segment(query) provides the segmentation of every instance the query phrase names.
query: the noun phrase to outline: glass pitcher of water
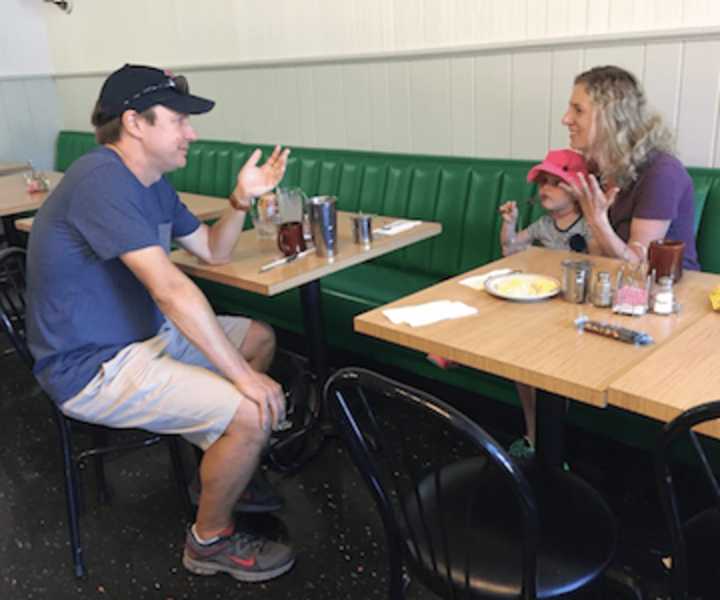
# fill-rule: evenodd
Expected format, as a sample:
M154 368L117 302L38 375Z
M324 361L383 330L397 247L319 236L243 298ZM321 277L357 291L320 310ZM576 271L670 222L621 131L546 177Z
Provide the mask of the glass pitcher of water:
M292 188L277 188L276 193L278 205L278 220L280 223L291 222L301 222L303 225L303 233L306 241L311 240L311 229L310 224L308 200L307 196L299 186Z

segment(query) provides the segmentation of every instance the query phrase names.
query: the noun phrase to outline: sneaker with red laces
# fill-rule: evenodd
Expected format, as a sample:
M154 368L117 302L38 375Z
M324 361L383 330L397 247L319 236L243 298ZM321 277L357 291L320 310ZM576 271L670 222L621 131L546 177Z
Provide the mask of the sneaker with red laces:
M219 572L227 573L237 580L245 582L262 582L278 577L291 569L295 561L294 552L289 545L274 541L252 534L236 532L230 535L219 536L209 543L205 544L199 542L191 528L188 532L182 561L185 568L196 575L213 575Z

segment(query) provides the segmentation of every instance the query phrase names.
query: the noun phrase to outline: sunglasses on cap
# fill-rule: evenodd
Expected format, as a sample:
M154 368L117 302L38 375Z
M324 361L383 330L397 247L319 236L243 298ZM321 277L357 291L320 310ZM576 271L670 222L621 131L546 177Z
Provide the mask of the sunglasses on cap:
M149 85L123 101L122 105L127 107L131 103L149 94L168 89L173 89L182 95L188 95L190 90L188 81L183 75L169 77L169 78L161 83Z

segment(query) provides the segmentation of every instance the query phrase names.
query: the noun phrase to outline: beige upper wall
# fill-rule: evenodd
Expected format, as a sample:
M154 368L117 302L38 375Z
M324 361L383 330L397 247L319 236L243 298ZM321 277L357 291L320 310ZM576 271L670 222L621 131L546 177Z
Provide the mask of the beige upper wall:
M559 123L574 74L597 63L617 63L634 71L644 83L649 97L677 134L679 155L688 165L720 166L720 2L706 0L277 0L271 3L261 0L75 0L71 16L40 0L1 0L10 3L10 20L0 25L7 34L0 44L0 159L32 158L42 165L50 164L57 128L89 129L89 114L105 74L128 60L186 69L195 92L217 99L216 110L195 120L200 137L261 142L439 154L539 158L548 148L567 144L567 133ZM31 74L57 72L52 78L37 78ZM6 77L22 72L27 78Z
M48 74L52 69L48 40L46 14L50 14L49 8L57 9L50 6L45 6L41 0L1 0L0 25L0 77L22 77L34 74Z
M323 56L337 56L544 39L562 37L720 25L720 4L714 0L275 0L271 3L264 0L135 0L74 0L74 11L69 17L48 4L42 12L46 18L53 69L59 74L109 71L126 61L160 64L166 66L209 66L270 59L281 60ZM19 4L22 0L2 0Z
M0 161L31 161L40 168L47 168L52 165L53 141L61 120L55 84L48 74L52 69L45 16L58 9L45 4L39 0L0 0L0 113Z

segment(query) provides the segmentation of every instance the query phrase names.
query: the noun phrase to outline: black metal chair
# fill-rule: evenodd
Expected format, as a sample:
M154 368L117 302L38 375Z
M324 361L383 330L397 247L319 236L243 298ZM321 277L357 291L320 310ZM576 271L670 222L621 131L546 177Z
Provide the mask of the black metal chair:
M556 468L520 468L494 440L474 422L449 405L425 393L366 370L352 368L339 370L328 382L324 391L354 462L374 497L385 531L390 572L389 599L404 600L410 572L442 598L530 599L563 597L595 583L609 565L616 549L617 530L615 520L603 498L579 477Z
M703 438L692 429L709 421L720 418L720 401L713 401L687 410L665 425L660 434L655 452L656 473L659 492L671 538L672 549L671 560L671 600L686 600L690 597L712 600L720 596L720 577L718 573L717 545L720 541L720 487L703 443ZM684 441L688 441L698 461L699 475L705 478L707 485L705 489L693 482L692 491L688 490L685 498L680 497L674 465L678 465L679 460L673 460L673 454Z
M93 460L98 490L98 498L101 503L108 503L110 498L105 476L104 456L109 453L116 453L149 446L162 442L167 442L182 502L188 519L192 520L193 512L188 493L187 483L177 436L165 436L143 433L142 439L113 444L108 443L109 434L114 429L80 422L64 415L53 401L47 398L57 427L63 459L63 468L70 540L75 575L82 578L87 573L84 561L79 528L79 516L82 505L78 482L80 468L84 468L88 459ZM8 248L0 251L0 322L18 355L31 371L34 362L25 339L25 256L25 250L20 248ZM82 428L92 436L93 446L74 453L73 431Z

